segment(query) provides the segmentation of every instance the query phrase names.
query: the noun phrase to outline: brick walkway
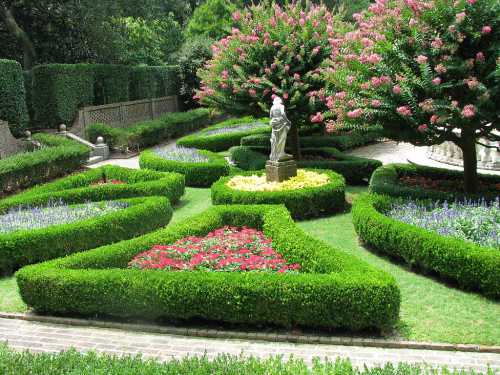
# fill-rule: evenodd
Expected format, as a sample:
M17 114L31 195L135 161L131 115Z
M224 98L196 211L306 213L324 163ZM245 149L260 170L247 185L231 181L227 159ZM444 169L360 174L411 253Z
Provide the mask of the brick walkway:
M81 327L6 319L0 319L0 342L7 342L10 347L17 350L28 350L38 352L57 352L73 347L79 351L84 352L92 350L117 355L135 355L139 353L146 358L153 358L161 360L206 354L210 357L223 353L238 355L242 354L265 358L271 355L282 355L286 358L292 355L296 358L301 358L309 363L314 357L334 359L338 357L351 359L354 365L371 367L390 362L426 363L432 366L445 366L458 369L471 369L485 372L488 364L492 370L500 372L500 354L455 352L408 349L389 349L347 346L322 345L283 343L274 343L259 341L229 340L124 331L112 329Z

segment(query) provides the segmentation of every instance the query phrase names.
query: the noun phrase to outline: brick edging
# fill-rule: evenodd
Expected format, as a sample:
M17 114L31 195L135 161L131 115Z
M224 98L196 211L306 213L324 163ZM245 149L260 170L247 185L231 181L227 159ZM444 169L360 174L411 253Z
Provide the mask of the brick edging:
M225 330L175 327L150 324L130 323L125 323L88 319L69 318L39 315L28 313L12 313L0 312L0 318L7 319L28 321L84 327L85 326L92 327L125 330L137 332L143 332L198 337L225 339L254 340L274 342L289 342L305 344L317 344L370 347L397 349L410 349L488 353L500 354L500 346L493 346L470 344L457 344L393 340L364 338L297 334L293 333L274 333L248 332L233 330Z

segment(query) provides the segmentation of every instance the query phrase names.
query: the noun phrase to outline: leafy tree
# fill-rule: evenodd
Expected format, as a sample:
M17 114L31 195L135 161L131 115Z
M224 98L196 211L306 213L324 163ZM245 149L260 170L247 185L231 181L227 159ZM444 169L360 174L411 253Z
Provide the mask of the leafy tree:
M218 40L230 34L234 22L232 19L232 15L241 5L240 1L220 0L208 0L196 8L186 28L186 35L188 38L201 37L199 36L206 37Z
M327 102L331 110L325 115L336 121L326 123L331 130L343 122L359 126L363 124L381 124L391 138L410 142L416 145L431 145L449 141L454 143L463 151L464 167L464 183L466 192L473 193L477 191L477 165L476 144L483 138L500 141L499 133L500 129L498 100L500 88L500 2L496 0L379 0L366 11L356 16L358 28L335 42L336 48L332 55L332 66L328 74L331 90Z

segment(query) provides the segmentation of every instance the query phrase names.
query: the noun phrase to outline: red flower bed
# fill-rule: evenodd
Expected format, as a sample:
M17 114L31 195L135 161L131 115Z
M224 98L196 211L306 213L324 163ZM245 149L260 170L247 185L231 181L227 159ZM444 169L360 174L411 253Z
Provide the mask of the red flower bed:
M136 256L129 264L129 268L140 269L158 269L172 271L217 271L236 272L247 271L292 272L301 269L299 264L287 264L286 260L272 248L272 241L261 232L251 228L241 228L225 226L214 231L203 237L196 237L192 236L181 239L171 245L156 245L150 250Z

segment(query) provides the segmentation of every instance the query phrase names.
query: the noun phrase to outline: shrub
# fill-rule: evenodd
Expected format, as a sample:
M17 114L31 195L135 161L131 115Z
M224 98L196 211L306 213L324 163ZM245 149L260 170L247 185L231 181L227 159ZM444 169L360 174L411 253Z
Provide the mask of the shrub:
M94 88L94 104L99 105L129 101L129 90L130 68L126 66L122 65L98 64L93 65L93 69L95 77Z
M186 27L185 33L187 37L191 38L201 36L210 38L215 40L219 40L231 33L231 29L234 24L232 17L232 15L236 10L242 6L241 1L219 0L208 0L196 8Z
M168 223L172 215L172 209L167 199L162 197L149 197L147 198L135 198L123 201L129 203L130 207L109 214L72 223L48 226L44 228L28 230L22 230L8 233L0 234L0 273L7 273L27 264L31 264L67 255L72 253L95 248L100 246L147 233ZM42 203L38 197L24 199L23 206ZM83 202L79 199L69 198L64 201L69 204ZM44 204L52 200L52 196L46 196ZM5 212L8 207L3 207L1 214Z
M342 176L334 172L323 170L314 170L328 175L330 181L326 184L318 187L307 188L292 190L274 191L270 192L266 191L248 191L238 190L228 187L227 184L232 177L223 177L211 186L212 194L212 203L216 205L233 204L284 204L294 219L303 219L331 214L342 210L345 206L345 181ZM244 175L261 175L261 173L244 173Z
M172 204L176 204L184 193L185 180L182 175L175 173L163 173L150 170L136 170L109 165L62 178L53 182L37 186L8 198L0 200L0 210L13 206L20 205L29 197L33 203L44 202L47 198L80 201L88 200L92 201L109 200L149 196L162 196L168 198ZM113 181L114 179L125 183L121 184L98 184L104 181Z
M33 124L37 128L58 128L61 123L72 125L75 116L79 108L94 104L94 73L93 66L88 64L50 64L37 66L33 70L33 84L32 103L34 114Z
M130 71L130 100L138 100L154 98L172 95L177 95L179 87L178 68L177 66L139 66L137 67L132 67Z
M482 247L476 244L453 238L445 237L433 232L389 218L384 214L390 207L392 199L386 196L372 195L365 195L355 200L353 207L353 220L356 231L363 241L378 250L401 259L411 266L415 266L424 270L434 272L448 280L454 280L462 288L478 290L488 296L495 298L500 297L500 253L494 249Z
M0 59L0 119L8 122L13 136L20 136L26 128L29 120L25 97L24 79L22 69L19 63L15 61Z
M208 110L200 108L186 112L169 113L156 120L140 122L133 125L127 128L114 128L105 124L92 124L86 128L87 136L91 142L95 142L98 136L103 136L110 147L119 148L130 148L137 149L158 144L164 140L175 138L195 130L198 130L206 126L210 121L210 115Z
M479 199L484 198L488 200L495 199L498 195L498 191L493 191L489 193L473 194L466 194L458 190L448 192L429 189L418 186L409 186L403 183L399 178L407 176L423 176L436 179L455 179L460 180L463 175L460 171L449 170L438 168L421 166L410 164L390 164L379 168L373 173L369 187L371 192L381 194L397 197L420 199L446 200L450 201L468 199ZM481 175L481 179L487 183L493 185L500 183L500 176L490 175Z
M317 148L301 148L303 158L297 162L298 167L303 168L313 168L328 169L343 175L347 182L351 184L361 183L366 180L370 180L372 173L383 164L377 160L345 155L336 149L327 147L319 147ZM265 168L265 164L268 159L267 149L258 150L257 148L252 148L245 146L238 146L230 149L231 158L238 168L245 170L257 170ZM318 160L313 160L313 156L318 156Z
M198 133L186 136L176 141L181 146L208 150L214 152L218 152L227 150L231 147L239 145L243 137L254 134L270 133L271 129L270 126L260 126L253 128L244 128L248 125L259 124L268 124L267 119L257 119L248 116L234 119L230 119L209 127ZM241 131L237 131L238 127L242 127Z
M200 155L207 158L207 161L198 162L174 160L170 160L159 155L153 150L146 150L141 153L139 163L141 168L167 172L175 172L183 174L185 177L187 186L204 187L208 187L222 176L229 175L229 165L223 156L204 150L199 150Z
M5 194L9 193L41 183L45 182L72 172L82 167L88 159L90 152L89 148L71 140L56 136L45 134L36 134L32 138L40 143L45 147L36 151L22 153L0 160L0 193Z
M201 318L205 320L247 324L270 324L282 326L343 327L352 330L390 327L398 319L400 299L399 289L393 277L340 250L335 249L305 234L292 220L284 207L256 206L221 206L212 208L181 223L138 238L34 266L25 267L17 273L17 280L23 300L35 310L55 314L99 315L132 318L151 319L163 318L188 320ZM301 267L299 274L211 272L168 272L125 269L133 257L159 243L168 244L187 236L202 236L223 225L240 226L245 225L262 231L273 240L273 247L290 263L299 263Z

